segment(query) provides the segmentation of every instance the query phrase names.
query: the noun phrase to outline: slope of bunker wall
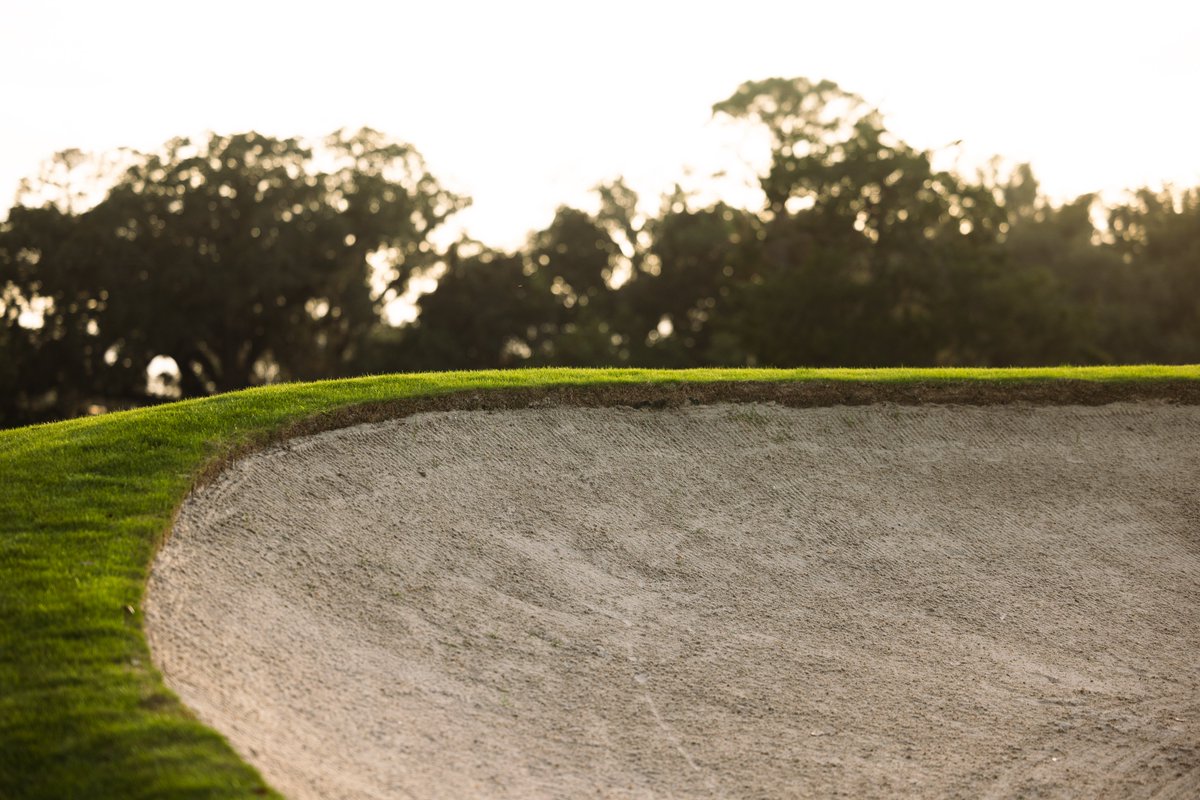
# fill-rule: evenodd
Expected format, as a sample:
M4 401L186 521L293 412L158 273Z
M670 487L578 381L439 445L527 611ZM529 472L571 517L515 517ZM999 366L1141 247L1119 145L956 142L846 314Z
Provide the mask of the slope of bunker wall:
M771 403L722 403L654 408L560 406L423 413L295 438L239 460L190 497L154 567L146 602L146 634L169 686L288 797L678 797L986 795L1193 796L1200 790L1200 406L1120 402L1101 406L963 405L788 407Z

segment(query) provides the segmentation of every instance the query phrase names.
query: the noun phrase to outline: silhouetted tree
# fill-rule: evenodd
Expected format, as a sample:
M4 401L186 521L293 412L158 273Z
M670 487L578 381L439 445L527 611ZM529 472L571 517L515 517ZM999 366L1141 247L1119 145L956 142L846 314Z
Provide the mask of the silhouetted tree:
M0 238L1 281L14 296L44 307L44 323L38 328L15 325L7 314L9 335L25 341L21 370L29 392L56 392L55 406L67 414L80 394L134 394L144 390L146 367L155 356L170 356L180 368L182 393L193 396L281 378L307 379L341 374L370 330L378 323L381 297L369 284L374 277L395 290L437 258L429 234L466 202L439 186L414 149L366 129L329 136L319 153L295 139L277 139L256 134L217 136L198 144L182 138L168 142L163 153L138 157L97 206L79 214L66 213L50 203L41 208L15 208ZM387 263L379 276L369 259L372 255Z
M737 305L740 289L761 278L763 224L754 214L719 203L704 209L690 209L688 199L678 190L664 199L661 215L645 225L650 243L633 278L623 290L640 329L629 338L639 342L633 356L639 365L684 367L708 365L742 365L749 359L738 324Z
M386 338L394 343L389 347L384 343L375 352L372 369L425 370L501 368L524 365L530 356L529 341L536 341L538 329L548 325L555 311L551 295L541 280L526 272L526 259L520 254L506 254L487 249L474 242L461 242L446 255L446 269L434 292L419 298L419 318L410 326Z
M1108 351L1116 361L1157 361L1167 363L1200 363L1200 187L1177 192L1168 187L1159 191L1143 189L1133 194L1128 201L1110 210L1106 221L1113 249L1120 259L1119 278L1106 280L1106 308L1110 326L1122 331L1121 340L1109 342Z
M631 328L625 297L614 285L620 272L631 270L638 256L631 260L621 248L639 237L634 223L636 196L620 181L598 186L602 209L598 215L563 206L546 229L532 234L524 251L514 254L497 253L470 241L459 245L446 260L447 268L435 291L419 299L419 315L410 332L399 337L401 353L393 364L409 367L487 367L533 365L602 366L629 362L625 330Z
M853 365L1017 363L1029 358L1023 343L1028 327L1026 310L1039 305L1040 280L1005 259L1000 235L1006 212L990 188L933 168L930 152L915 150L885 129L880 114L829 81L774 80L746 83L713 111L760 122L771 132L772 161L761 182L767 198L762 268L743 289L741 330L744 343L756 362L784 365Z
M698 204L677 186L651 214L621 179L599 185L595 213L564 206L516 252L500 252L465 237L442 254L431 244L431 233L466 202L439 186L414 149L370 130L332 135L320 148L255 134L169 142L159 155L121 151L96 160L69 150L45 166L0 230L0 423L75 414L97 400L107 405L145 401L147 367L156 356L170 356L180 368L182 394L194 395L287 378L306 379L374 371L487 368L523 366L892 365L1183 362L1200 360L1200 190L1139 190L1107 210L1093 194L1057 206L1043 198L1028 164L1003 174L996 163L972 177L934 167L934 153L912 147L886 128L880 112L833 82L775 78L745 83L712 110L768 131L771 163L759 178L766 202L758 210ZM438 276L436 288L418 299L415 323L391 328L379 312L417 277ZM97 204L95 188L111 184Z

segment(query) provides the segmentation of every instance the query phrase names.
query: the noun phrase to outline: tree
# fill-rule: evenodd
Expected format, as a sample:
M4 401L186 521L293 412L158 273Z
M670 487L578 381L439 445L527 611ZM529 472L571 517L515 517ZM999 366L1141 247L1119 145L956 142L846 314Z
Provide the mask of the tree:
M40 358L54 357L76 376L59 375L51 382L58 390L144 392L146 367L156 355L170 356L180 368L182 393L192 396L279 379L305 379L342 374L379 316L383 289L402 287L413 272L430 266L438 257L429 235L467 201L441 188L412 147L367 129L332 134L318 151L295 139L278 139L253 133L168 142L162 153L138 157L95 208L74 215L52 206L14 209L0 241L1 282L21 297L46 304L49 310L41 331L16 333L34 342ZM380 276L374 258L388 262ZM372 291L373 277L384 284Z
M1121 336L1109 344L1109 351L1120 360L1167 363L1195 363L1200 360L1200 188L1178 191L1165 187L1157 191L1147 188L1136 191L1123 203L1110 210L1107 223L1112 249L1120 264L1117 281L1109 280L1106 305Z
M87 242L80 241L77 219L49 202L42 208L15 207L0 229L0 282L3 334L0 338L7 371L16 375L11 391L4 391L4 422L33 421L80 413L89 400L103 394L124 395L119 364L113 370L104 362L105 348L99 335L98 323L109 299L106 290L89 283L86 270L78 261L88 250Z
M1019 318L1040 285L1005 261L999 239L1006 212L989 187L932 167L932 153L912 148L886 129L879 112L831 82L801 79L749 82L714 108L714 112L765 124L772 135L772 159L762 184L766 199L762 268L741 291L742 337L756 362L785 365L990 364L1019 360L1020 344L992 334L1001 328L1013 336L1022 330L1002 321Z
M622 269L626 280L641 258L636 207L638 197L619 180L596 187L602 209L596 214L561 206L546 229L532 233L522 252L502 254L474 242L463 242L448 255L446 270L434 291L419 299L419 315L411 330L399 335L398 356L387 363L424 368L469 368L532 365L597 366L626 363L631 359L625 331L638 326L630 324L625 294L616 288Z
M535 340L540 327L547 325L554 312L553 298L542 281L526 271L523 255L499 253L472 241L461 241L446 254L446 268L435 289L418 300L419 316L415 322L399 331L382 331L367 367L373 371L471 369L512 367L525 364L532 353L528 343Z
M691 208L686 197L678 190L664 199L660 216L646 224L649 245L632 280L621 290L638 328L629 338L640 345L634 350L634 362L642 365L679 367L746 364L748 357L737 326L738 289L759 278L762 256L763 223L751 213L720 203L701 209Z

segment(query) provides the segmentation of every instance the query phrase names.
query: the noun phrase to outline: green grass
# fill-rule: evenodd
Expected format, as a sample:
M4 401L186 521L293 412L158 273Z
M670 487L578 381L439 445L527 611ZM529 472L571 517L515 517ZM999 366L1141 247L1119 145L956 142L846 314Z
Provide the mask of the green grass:
M813 370L532 370L377 377L269 387L92 418L0 431L0 798L28 798L257 797L272 793L253 769L239 760L220 736L195 721L164 686L152 664L141 628L140 603L152 555L182 499L202 470L221 456L265 438L283 425L345 406L421 396L502 388L756 380L761 381L949 382L978 381L1000 384L1068 379L1105 382L1200 381L1200 367L1143 367L1122 368Z

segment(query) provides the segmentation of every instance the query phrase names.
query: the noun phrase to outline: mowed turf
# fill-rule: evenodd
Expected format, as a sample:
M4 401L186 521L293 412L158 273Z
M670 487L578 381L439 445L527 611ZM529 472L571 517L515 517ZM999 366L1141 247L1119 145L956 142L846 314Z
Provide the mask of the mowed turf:
M0 798L260 797L274 794L253 769L242 762L219 735L196 722L165 687L151 662L141 627L140 605L152 556L190 486L225 459L282 435L354 423L360 408L379 416L407 401L464 392L476 399L507 390L588 390L746 382L865 387L985 387L993 399L1010 394L1014 400L1048 385L1081 387L1085 396L1093 386L1138 390L1140 396L1198 395L1200 366L1122 368L811 370L532 370L392 376L276 386L121 413L0 432Z

